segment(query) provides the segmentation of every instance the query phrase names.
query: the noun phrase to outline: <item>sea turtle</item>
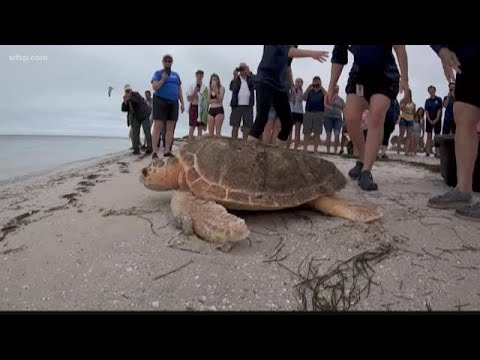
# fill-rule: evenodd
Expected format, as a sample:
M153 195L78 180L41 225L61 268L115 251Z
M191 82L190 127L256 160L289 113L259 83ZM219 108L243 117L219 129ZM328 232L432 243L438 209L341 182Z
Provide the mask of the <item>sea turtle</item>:
M346 178L331 161L297 151L266 146L260 143L223 138L201 137L182 146L175 157L171 157L164 160L155 160L147 167L141 170L140 180L146 188L158 191L177 190L172 194L171 209L176 223L188 234L196 234L208 242L221 243L238 241L248 237L249 231L244 220L230 213L226 210L268 211L299 207L303 206L329 215L343 217L355 221L368 222L381 218L383 214L379 207L367 204L355 204L332 195L346 186Z

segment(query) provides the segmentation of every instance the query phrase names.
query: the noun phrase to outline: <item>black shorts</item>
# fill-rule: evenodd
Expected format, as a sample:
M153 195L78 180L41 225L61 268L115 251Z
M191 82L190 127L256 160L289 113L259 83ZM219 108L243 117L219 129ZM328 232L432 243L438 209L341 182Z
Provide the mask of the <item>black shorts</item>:
M153 120L170 121L178 121L179 110L178 101L173 101L168 99L162 98L153 95Z
M291 115L292 121L294 124L297 123L303 123L303 119L304 115L303 113L298 113L292 112Z
M399 73L396 65L387 67L384 69L383 73L363 73L361 69L355 64L353 64L352 69L349 74L347 85L345 90L347 94L357 94L357 85L363 85L363 96L369 103L373 94L383 94L392 100L396 99L399 92Z
M444 119L443 125L442 132L443 135L447 135L451 133L455 134L456 130L456 125L453 118L451 119Z
M456 75L455 96L455 101L465 102L466 103L480 108L480 56L476 56L462 61L461 66L462 73Z
M210 108L208 114L214 117L218 116L216 115L224 114L224 110L223 107L219 107L217 108Z
M426 120L425 128L425 132L428 133L432 133L432 129L436 135L439 135L441 133L442 127L442 120L440 119L434 126L434 128L432 128L432 126L428 120Z

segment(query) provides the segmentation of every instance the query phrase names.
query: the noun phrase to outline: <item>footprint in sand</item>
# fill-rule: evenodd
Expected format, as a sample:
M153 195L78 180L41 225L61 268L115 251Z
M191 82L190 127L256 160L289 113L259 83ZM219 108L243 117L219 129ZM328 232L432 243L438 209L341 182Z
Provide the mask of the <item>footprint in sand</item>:
M124 162L120 162L120 161L116 163L120 165L120 172L123 173L130 173L130 171L128 169L128 163Z

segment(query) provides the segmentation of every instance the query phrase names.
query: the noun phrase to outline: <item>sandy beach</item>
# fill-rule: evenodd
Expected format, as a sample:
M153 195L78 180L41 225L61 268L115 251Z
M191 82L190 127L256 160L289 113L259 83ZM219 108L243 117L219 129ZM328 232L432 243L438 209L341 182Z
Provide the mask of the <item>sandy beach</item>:
M480 224L456 218L451 210L444 211L427 208L428 197L448 190L439 173L439 160L420 155L411 157L389 153L390 161L377 161L373 173L380 191L368 193L361 191L351 179L340 195L354 200L372 202L383 207L385 215L381 220L370 224L363 224L299 209L266 213L241 213L251 231L251 236L229 250L219 249L193 236L186 236L173 224L170 208L171 192L157 193L144 188L138 180L141 168L150 162L150 157L137 157L125 152L82 167L47 176L38 177L0 187L0 310L120 310L189 311L212 310L220 311L375 310L447 310L480 310ZM356 160L334 155L322 155L346 174Z

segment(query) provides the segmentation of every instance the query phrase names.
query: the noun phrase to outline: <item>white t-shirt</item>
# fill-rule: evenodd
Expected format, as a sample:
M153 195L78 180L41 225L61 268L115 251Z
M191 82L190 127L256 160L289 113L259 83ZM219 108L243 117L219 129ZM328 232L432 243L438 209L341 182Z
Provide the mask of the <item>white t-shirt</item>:
M240 77L241 82L241 86L238 95L238 105L250 105L250 90L249 90L247 81Z

